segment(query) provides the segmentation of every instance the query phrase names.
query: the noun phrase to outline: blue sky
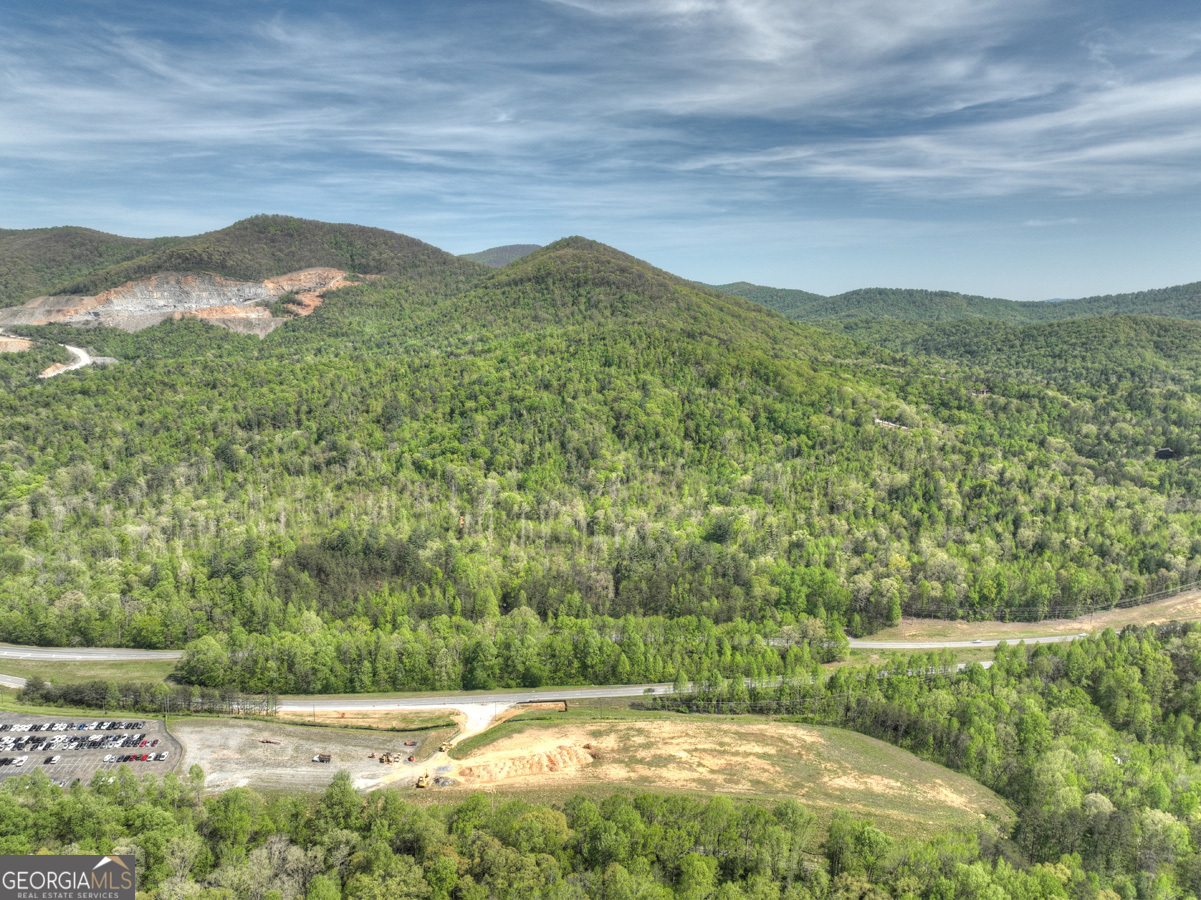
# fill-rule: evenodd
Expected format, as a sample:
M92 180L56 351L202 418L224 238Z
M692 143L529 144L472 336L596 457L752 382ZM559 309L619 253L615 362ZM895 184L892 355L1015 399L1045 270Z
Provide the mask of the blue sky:
M1090 0L494 0L486 2L62 2L46 4L0 0L0 228L77 224L134 236L197 233L264 211L392 228L458 253L514 242L546 243L572 233L602 240L684 276L710 282L739 280L832 293L865 286L930 287L1021 299L1079 296L1201 281L1201 14L1195 2Z

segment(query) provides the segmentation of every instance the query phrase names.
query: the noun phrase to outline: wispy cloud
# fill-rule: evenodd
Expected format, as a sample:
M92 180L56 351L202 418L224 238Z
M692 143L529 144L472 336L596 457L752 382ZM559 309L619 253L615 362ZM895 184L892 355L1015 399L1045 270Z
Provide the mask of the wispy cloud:
M205 205L217 226L235 209L394 211L386 223L437 223L444 233L477 234L481 223L512 220L599 231L688 220L697 236L747 221L792 222L800 235L815 221L920 223L944 203L997 204L997 221L1064 223L1093 216L1000 207L1048 198L1173 198L1201 183L1201 27L1178 0L1116 20L1039 0L530 0L435 5L354 3L337 9L290 0L269 5L149 4L107 8L66 0L48 13L12 13L0 35L0 205L11 210L120 209L121 221L145 221L133 209L189 207L180 220L202 219Z
M1081 223L1081 219L1077 217L1066 217L1055 219L1029 219L1022 223L1025 227L1046 228L1078 225Z

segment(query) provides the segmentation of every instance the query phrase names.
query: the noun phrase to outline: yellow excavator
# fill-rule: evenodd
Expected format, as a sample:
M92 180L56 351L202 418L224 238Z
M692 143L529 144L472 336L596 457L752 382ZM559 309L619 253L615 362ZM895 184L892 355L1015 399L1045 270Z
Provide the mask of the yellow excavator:
M418 779L415 785L416 788L427 788L429 781L429 777L428 773L423 773Z

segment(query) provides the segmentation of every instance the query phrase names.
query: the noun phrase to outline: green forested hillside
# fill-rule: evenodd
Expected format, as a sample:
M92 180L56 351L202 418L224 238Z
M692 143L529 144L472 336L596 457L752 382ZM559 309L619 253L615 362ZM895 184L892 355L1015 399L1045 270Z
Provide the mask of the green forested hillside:
M883 288L860 289L829 297L797 290L770 288L741 282L718 287L721 291L751 299L793 319L825 324L839 329L882 320L899 320L909 322L944 322L979 318L1016 323L1037 323L1096 316L1141 315L1191 320L1201 319L1201 282L1135 293L1099 296L1054 302L1021 302L941 291Z
M893 898L1065 900L1183 900L1201 892L1201 857L1197 835L1201 630L1177 627L1126 630L1068 644L999 648L995 665L959 672L945 656L902 659L883 669L838 670L827 680L808 671L775 686L707 677L700 692L646 701L696 713L747 713L854 728L970 774L1004 795L1017 815L1012 831L983 818L977 828L895 836L876 826L857 805L819 817L792 796L752 802L715 795L599 793L595 788L559 803L533 803L506 796L503 788L441 806L393 786L362 796L342 771L319 797L293 792L264 797L249 786L206 795L200 767L159 779L121 767L68 790L55 786L41 768L0 785L0 847L6 853L136 853L139 897L279 897L283 900L365 900L369 898L555 898L559 900L887 900ZM965 803L942 779L919 785L947 804ZM865 778L884 796L907 788L880 774ZM766 762L751 752L749 766Z
M1137 316L1115 316L1087 318L1024 326L991 321L974 320L907 327L880 327L870 335L875 341L904 352L925 354L955 361L1015 380L1111 385L1120 391L1123 381L1144 387L1171 385L1195 394L1201 387L1201 323ZM866 333L854 330L853 335L867 337Z
M838 652L844 631L865 634L909 608L970 616L1030 616L1083 609L1195 579L1201 564L1201 526L1192 509L1201 492L1195 459L1155 460L1155 448L1192 440L1201 418L1198 397L1184 390L1093 396L1027 383L985 396L977 374L867 347L671 276L603 245L577 238L561 241L494 272L453 257L421 252L405 272L333 293L312 316L291 322L260 341L185 320L129 334L88 331L88 341L123 365L74 373L0 395L0 640L194 647L181 672L195 682L259 689L320 691L555 682L673 680L706 671L747 675L789 672ZM788 653L768 640L784 628L812 643Z
M85 275L55 284L51 294L93 294L138 278L165 271L190 272L209 272L239 279L258 280L308 267L329 266L360 274L385 274L399 272L435 259L441 265L455 258L443 251L415 239L386 230L353 225L332 224L276 215L262 215L243 220L225 229L171 241L169 247L154 246L131 260L95 268ZM462 267L474 265L468 261L460 261Z
M1092 639L1032 647L1000 647L991 669L974 666L960 675L950 655L899 659L880 670L840 671L831 678L802 678L777 686L709 683L699 693L655 700L655 705L701 712L764 712L849 727L909 749L975 777L1010 800L1019 816L1007 857L1060 870L1075 897L1193 897L1201 888L1201 842L1196 831L1201 751L1201 629L1194 625L1106 632ZM974 892L961 887L945 896L975 896ZM1040 896L996 893L985 896Z
M16 305L48 292L59 285L98 270L167 248L178 242L176 238L142 239L127 238L78 227L60 227L23 230L0 229L0 308Z
M719 292L740 296L774 310L790 319L803 320L807 319L806 310L812 305L825 300L824 296L799 290L781 289L756 285L745 282L713 286Z
M540 249L540 245L532 244L513 244L495 247L479 252L463 254L464 258L478 262L493 268L502 267L530 253Z

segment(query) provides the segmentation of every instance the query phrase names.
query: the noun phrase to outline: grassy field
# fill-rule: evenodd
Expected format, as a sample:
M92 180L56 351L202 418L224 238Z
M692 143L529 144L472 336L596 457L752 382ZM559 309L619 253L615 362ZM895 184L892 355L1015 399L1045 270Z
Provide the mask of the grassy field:
M687 715L587 705L559 712L538 711L520 714L456 747L442 772L458 782L452 787L412 793L433 800L452 800L479 790L552 802L577 794L600 796L614 791L676 791L708 796L718 793L767 803L791 795L826 822L835 809L844 808L869 817L895 836L927 834L949 827L1003 827L1012 817L1003 800L977 782L875 739L840 729L795 724L766 718Z
M46 680L61 683L76 683L97 680L123 682L152 682L164 680L173 672L176 660L89 660L55 661L0 658L0 674L27 678L36 675Z
M844 660L824 665L824 670L845 667L880 666L895 657L906 658L919 653L926 654L929 650L900 650L896 651L852 648ZM995 649L991 647L981 648L957 648L953 650L956 663L986 662L995 659Z
M360 711L349 711L321 710L307 711L297 710L280 712L277 718L282 722L310 726L344 728L361 728L394 731L411 731L459 727L457 721L443 710L425 711L402 710Z

